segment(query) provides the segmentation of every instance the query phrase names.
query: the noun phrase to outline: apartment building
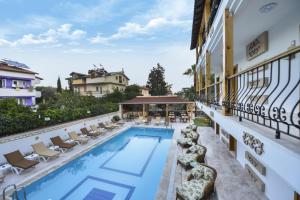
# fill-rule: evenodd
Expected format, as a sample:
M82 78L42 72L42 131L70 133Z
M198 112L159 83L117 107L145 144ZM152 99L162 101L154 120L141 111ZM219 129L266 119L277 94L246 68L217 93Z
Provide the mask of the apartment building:
M89 70L88 73L89 74L85 74L74 72L71 73L69 78L65 79L68 80L70 87L72 87L74 92L76 92L80 94L81 95L91 95L97 97L101 97L106 94L112 93L115 89L122 91L124 91L128 85L129 81L129 79L125 74L123 70L118 72L108 72L103 68L96 68L91 70Z
M36 104L36 98L41 97L41 93L35 90L35 86L41 82L42 78L38 77L38 73L32 71L24 64L16 62L9 60L4 59L0 61L0 99L7 98L16 98L19 104L28 106L32 106Z
M195 84L198 97L197 104L201 111L211 118L215 132L220 138L221 142L226 144L233 157L237 159L257 187L270 199L286 200L291 199L300 200L300 186L300 99L300 0L195 0L191 44L190 49L196 52L196 63Z

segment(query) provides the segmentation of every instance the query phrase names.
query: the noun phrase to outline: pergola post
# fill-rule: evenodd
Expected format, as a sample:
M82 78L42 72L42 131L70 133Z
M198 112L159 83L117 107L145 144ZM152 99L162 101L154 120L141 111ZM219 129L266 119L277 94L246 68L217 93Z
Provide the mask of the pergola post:
M211 6L211 0L207 0L205 1L204 10L204 18L206 30L210 30L209 29L208 27L209 25L209 20L211 13L211 9L210 4ZM208 35L208 31L206 32L206 36Z
M207 51L205 55L205 95L207 101L209 97L209 87L208 87L211 83L211 56L210 52ZM207 103L208 105L208 100Z
M145 104L143 104L143 113L142 114L144 118L145 116Z
M223 80L222 87L222 100L226 100L225 97L230 97L228 96L230 92L229 90L229 86L233 91L234 87L234 86L229 85L229 83L227 77L233 75L234 71L233 56L233 17L230 13L228 9L227 8L224 12L223 17L223 64L223 72L222 76ZM230 109L227 109L229 108L223 106L223 115L231 115Z
M168 117L169 108L169 104L166 104L166 116L164 117Z
M119 112L122 119L123 119L123 104L119 104Z

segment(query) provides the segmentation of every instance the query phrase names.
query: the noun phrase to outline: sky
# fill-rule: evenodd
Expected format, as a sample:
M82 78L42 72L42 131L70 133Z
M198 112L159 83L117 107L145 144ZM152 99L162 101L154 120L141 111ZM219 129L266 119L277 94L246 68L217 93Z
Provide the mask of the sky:
M72 71L85 73L95 65L104 66L107 71L119 71L123 69L130 80L130 84L145 85L150 71L158 62L165 67L166 81L173 86L171 91L175 92L192 85L192 77L182 76L183 72L195 62L195 52L189 50L192 25L193 1L188 0L81 0L0 0L1 11L0 16L0 58L6 58L24 63L43 78L41 85L48 86L56 86L57 77L61 76L63 87L68 86L65 80Z

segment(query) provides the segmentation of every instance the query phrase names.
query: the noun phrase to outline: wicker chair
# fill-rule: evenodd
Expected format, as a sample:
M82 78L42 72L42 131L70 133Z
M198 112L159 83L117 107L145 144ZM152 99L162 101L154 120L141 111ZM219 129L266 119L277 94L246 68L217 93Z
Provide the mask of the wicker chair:
M195 145L194 145L190 147L189 148L186 153L195 153L199 154L198 161L198 162L203 163L204 163L205 156L207 151L207 148L204 146L197 144Z
M177 144L178 144L183 148L188 148L196 144L195 143L193 140L194 139L188 138L182 138L177 140Z
M186 171L192 168L194 167L191 164L191 163L196 162L203 162L204 160L203 155L201 155L197 153L188 153L190 154L186 154L177 156L177 164L180 164Z
M193 169L191 173L188 177L187 181L183 182L184 183L180 186L176 188L176 199L183 200L189 199L198 200L208 199L210 196L214 191L214 186L217 175L217 171L212 167L204 164L199 164L198 166Z

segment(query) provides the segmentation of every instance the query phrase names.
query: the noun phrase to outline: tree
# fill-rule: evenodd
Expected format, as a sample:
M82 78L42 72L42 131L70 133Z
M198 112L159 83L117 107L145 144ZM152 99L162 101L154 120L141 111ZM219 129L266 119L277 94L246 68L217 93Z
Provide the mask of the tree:
M102 98L106 101L115 103L119 103L123 101L124 101L124 93L117 89L113 89L115 90L111 93L107 94Z
M184 75L186 75L192 77L193 75L194 80L194 84L193 89L194 87L194 93L196 93L197 76L196 66L194 63L192 66L191 64L191 67L186 70L183 74Z
M167 87L167 83L165 81L165 75L164 77L165 69L158 63L157 62L157 67L153 67L149 74L147 84L148 89L149 87L149 93L153 96L166 95L168 91Z
M60 77L58 77L57 84L57 92L60 93L62 92L62 89Z
M130 99L132 99L136 97L136 96L140 96L141 94L140 86L139 86L135 84L132 85L128 86L127 86L124 92L125 96L125 98L129 100Z
M176 93L175 94L190 101L194 101L196 100L195 89L192 85L190 88L184 88L180 91Z
M38 104L42 102L50 99L54 99L56 95L57 88L51 87L38 86L37 88L36 86L36 90L41 92L41 98L37 98L36 101Z

